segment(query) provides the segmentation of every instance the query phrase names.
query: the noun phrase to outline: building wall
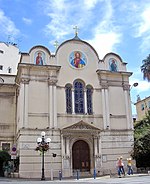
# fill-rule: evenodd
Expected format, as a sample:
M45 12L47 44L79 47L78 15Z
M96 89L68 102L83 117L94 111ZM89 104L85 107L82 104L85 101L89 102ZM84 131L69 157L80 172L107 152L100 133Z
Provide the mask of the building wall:
M144 98L146 99L139 100L135 103L136 107L137 117L137 121L139 121L143 119L148 111L150 110L150 96L148 97Z
M45 155L45 171L46 177L50 177L51 168L55 177L58 176L58 171L62 170L64 177L69 177L74 174L73 161L73 145L78 141L84 141L89 145L90 161L90 174L92 174L95 168L101 174L108 174L112 169L115 173L114 168L118 156L122 155L124 159L128 157L133 146L133 128L132 123L129 90L129 78L132 73L126 71L126 65L119 56L114 53L109 53L100 61L95 49L87 43L81 40L72 39L63 43L57 50L55 56L51 54L49 50L42 46L35 46L27 53L23 53L18 68L18 72L14 83L16 88L16 94L17 111L14 100L12 110L18 115L10 117L16 122L16 134L14 133L17 146L17 151L20 158L19 173L19 177L30 178L37 178L41 176L41 156L39 152L35 151L37 145L36 141L42 131L46 131L46 136L51 138L50 148ZM76 114L73 112L67 115L66 108L66 96L65 87L68 83L74 86L74 80L79 80L83 82L84 86L91 85L93 89L92 98L93 110L93 114L83 113L85 114ZM86 59L85 65L81 68L75 68L71 62L72 53L76 51L81 52ZM117 71L110 71L110 62L113 58L117 65ZM40 60L42 65L37 64L38 52L42 55L43 60ZM52 153L57 153L56 159L52 157ZM8 107L11 111L11 106ZM7 119L4 115L6 121ZM73 87L72 92L73 95Z
M12 85L10 82L11 81L15 80L14 79L14 76L9 77L9 79L11 78L8 85L7 82L8 79L7 76L0 74L0 77L5 81L1 84L0 85L0 122L0 150L2 150L2 144L5 143L9 143L10 145L8 152L11 148L14 143L14 138L16 130L16 93L16 88L13 83ZM6 80L6 84L5 82Z
M9 74L13 75L17 74L17 66L20 59L20 55L18 47L15 45L2 42L0 42L0 65L4 67L2 68L4 69L0 70L0 73L5 74ZM10 67L10 72L9 70Z

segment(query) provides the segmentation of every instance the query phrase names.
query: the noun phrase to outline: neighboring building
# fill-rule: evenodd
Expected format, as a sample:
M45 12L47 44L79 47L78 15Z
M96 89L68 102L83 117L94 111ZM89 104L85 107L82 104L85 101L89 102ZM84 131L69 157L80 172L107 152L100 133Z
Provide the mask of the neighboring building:
M15 80L17 72L17 67L20 60L20 56L19 49L17 48L15 44L7 44L9 43L0 42L0 118L0 150L10 150L14 141L15 141L16 131L16 87Z
M115 165L117 157L122 155L124 159L128 158L133 147L134 138L133 137L133 125L131 111L130 91L129 78L133 73L126 71L126 63L123 62L120 56L114 53L110 53L106 54L102 61L100 60L98 54L90 44L79 39L77 35L72 39L66 41L59 46L54 56L46 47L39 45L31 48L29 53L22 53L18 68L18 72L14 81L14 76L1 76L1 80L5 80L0 85L0 112L1 119L0 126L1 127L0 138L0 143L10 142L17 145L17 152L20 159L19 172L19 177L30 178L39 178L41 175L41 155L35 149L37 144L36 141L42 131L46 131L46 136L51 138L50 148L45 155L45 173L46 177L50 177L50 170L53 168L54 176L58 176L58 171L62 169L63 177L68 177L73 175L76 170L82 171L80 172L93 174L94 168L99 175L104 174L109 174L110 171L116 173ZM10 85L5 82L7 77L11 77L13 81ZM55 153L56 157L51 156Z
M18 62L20 59L20 55L19 50L16 44L10 43L12 44L8 43L0 42L0 74L5 74L16 75L17 73L17 68Z
M150 96L145 98L146 99L141 100L139 96L137 98L137 102L135 103L136 107L137 115L137 121L139 121L143 119L146 115L146 114L150 109Z

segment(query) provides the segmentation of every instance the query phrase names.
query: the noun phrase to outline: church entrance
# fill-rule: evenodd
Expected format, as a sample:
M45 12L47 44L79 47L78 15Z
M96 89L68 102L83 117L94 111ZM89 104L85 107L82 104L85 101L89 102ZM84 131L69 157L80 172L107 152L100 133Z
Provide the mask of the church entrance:
M90 153L89 146L85 141L81 140L78 141L76 141L73 145L72 152L72 156L73 160L72 158L73 164L73 170L78 170L82 172L90 171Z

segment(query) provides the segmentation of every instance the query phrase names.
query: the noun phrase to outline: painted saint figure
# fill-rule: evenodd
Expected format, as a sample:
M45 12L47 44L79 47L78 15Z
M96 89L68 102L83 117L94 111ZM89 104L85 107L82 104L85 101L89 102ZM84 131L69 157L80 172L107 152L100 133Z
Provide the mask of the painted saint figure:
M43 65L42 53L40 52L38 52L36 59L36 65Z
M82 60L80 52L75 52L74 56L75 56L73 60L71 61L71 65L75 67L76 68L83 68L81 67L85 66L85 62L86 61Z
M117 72L117 65L115 60L113 58L110 65L110 70L114 72Z

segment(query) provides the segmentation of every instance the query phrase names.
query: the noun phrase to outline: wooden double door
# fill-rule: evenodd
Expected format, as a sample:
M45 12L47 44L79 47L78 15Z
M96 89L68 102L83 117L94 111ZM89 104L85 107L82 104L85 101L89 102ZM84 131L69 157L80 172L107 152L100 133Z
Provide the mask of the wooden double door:
M82 140L80 140L76 141L73 145L72 150L73 170L80 170L82 172L90 171L90 151L89 146L86 142Z

